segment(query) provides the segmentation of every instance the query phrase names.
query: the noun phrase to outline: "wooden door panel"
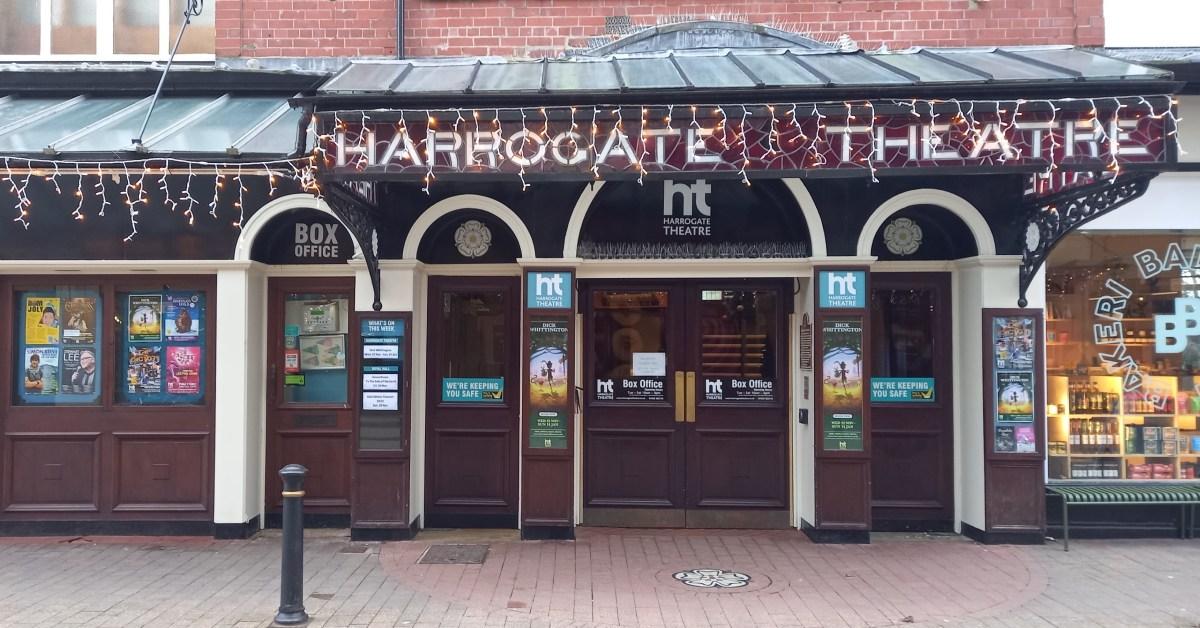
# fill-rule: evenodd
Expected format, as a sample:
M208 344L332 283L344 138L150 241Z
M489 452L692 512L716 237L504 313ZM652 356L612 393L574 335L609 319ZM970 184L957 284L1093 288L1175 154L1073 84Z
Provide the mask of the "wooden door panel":
M585 470L586 505L598 506L682 507L678 497L683 480L677 463L682 447L682 436L674 429L613 430L602 429L588 429L586 433Z
M944 497L947 491L941 480L941 471L945 463L944 456L948 450L944 435L940 430L926 431L872 430L873 443L872 483L875 487L872 503L873 507L911 507L945 509ZM912 480L921 477L921 482Z
M175 510L180 511L204 511L207 498L208 435L204 433L180 434L116 433L114 437L114 451L116 472L113 511Z
M696 477L697 494L693 503L697 507L731 508L735 507L780 508L786 507L787 481L785 467L786 448L782 435L775 431L727 430L695 428L689 447L694 446L699 450L688 470L689 476Z
M281 460L302 465L308 469L304 485L305 495L304 506L345 508L349 506L350 484L350 468L347 457L352 445L350 432L337 433L315 433L282 431L278 433L277 445ZM268 483L268 497L275 502L277 508L281 506L282 481L276 473L273 481Z
M510 493L512 457L511 430L505 429L490 430L436 429L432 435L434 446L430 463L439 471L434 478L434 506L461 506L509 509L515 508Z
M9 500L5 510L10 512L23 511L98 511L100 502L99 483L100 434L33 434L9 433L7 437L8 444L6 477Z

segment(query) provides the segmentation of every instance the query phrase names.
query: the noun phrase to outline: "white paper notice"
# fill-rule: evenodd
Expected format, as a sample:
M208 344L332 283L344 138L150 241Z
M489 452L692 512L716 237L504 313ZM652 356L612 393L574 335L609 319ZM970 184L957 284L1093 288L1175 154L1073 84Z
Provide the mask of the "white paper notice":
M363 402L363 410L376 411L381 411L398 410L398 406L399 394L395 392L364 392L362 396Z
M363 373L363 390L387 390L394 391L398 390L398 374L390 373Z
M632 355L631 375L635 377L648 376L666 376L666 353L648 353L634 352Z
M363 344L363 359L382 359L387 360L399 359L399 344Z

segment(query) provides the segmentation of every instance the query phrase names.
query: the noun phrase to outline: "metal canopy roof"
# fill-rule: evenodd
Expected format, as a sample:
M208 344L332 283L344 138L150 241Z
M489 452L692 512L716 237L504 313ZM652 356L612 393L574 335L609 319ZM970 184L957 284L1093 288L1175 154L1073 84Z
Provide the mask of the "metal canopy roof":
M214 155L227 159L241 155L282 156L296 153L301 111L293 108L283 96L227 95L165 96L159 99L143 138L144 151L152 155ZM131 141L140 128L151 100L150 96L84 94L72 96L34 96L16 95L0 96L0 153L51 156L63 153L84 154L107 154L134 150Z
M533 61L511 61L492 59L414 60L355 60L317 90L317 100L344 100L350 96L419 101L458 96L465 100L499 96L560 95L614 96L658 93L660 98L677 90L734 92L767 89L803 91L814 97L848 88L915 92L938 88L1042 87L1171 81L1172 73L1072 47L1006 47L994 48L913 49L900 52L852 52L795 48L766 48L623 54L599 58L579 57Z

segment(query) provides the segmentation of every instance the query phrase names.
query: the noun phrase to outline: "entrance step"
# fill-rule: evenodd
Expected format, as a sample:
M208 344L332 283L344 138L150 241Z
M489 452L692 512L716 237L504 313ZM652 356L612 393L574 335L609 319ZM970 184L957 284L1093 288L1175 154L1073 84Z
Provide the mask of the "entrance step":
M520 540L520 530L512 529L466 528L426 528L417 533L414 540L434 544L484 544L516 542Z

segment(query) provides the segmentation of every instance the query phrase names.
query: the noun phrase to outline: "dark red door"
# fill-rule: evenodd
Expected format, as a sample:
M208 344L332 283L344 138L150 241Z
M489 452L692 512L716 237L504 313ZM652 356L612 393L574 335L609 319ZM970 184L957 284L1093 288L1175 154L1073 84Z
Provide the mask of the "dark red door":
M429 286L428 384L426 408L426 472L425 527L516 527L518 504L518 417L521 389L519 381L520 335L520 294L518 277L432 277Z
M953 430L952 325L949 273L873 273L871 279L872 386L885 386L899 390L924 389L924 382L932 382L932 395L908 393L907 399L892 401L872 401L872 513L874 530L953 530Z
M783 527L787 525L786 321L791 293L778 283L722 281L665 282L594 282L583 291L585 320L584 524L599 525L683 527Z

